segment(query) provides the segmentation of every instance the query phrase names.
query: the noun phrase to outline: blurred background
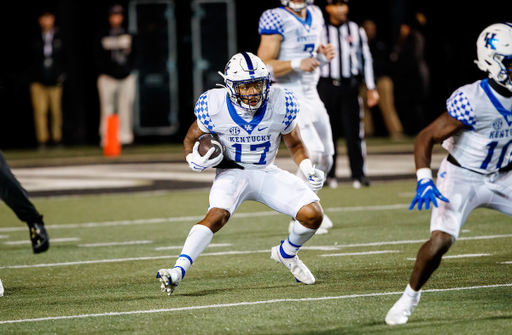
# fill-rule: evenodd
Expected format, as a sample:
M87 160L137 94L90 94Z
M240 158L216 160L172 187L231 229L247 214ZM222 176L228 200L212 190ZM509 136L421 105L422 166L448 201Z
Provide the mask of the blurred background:
M138 38L139 67L134 112L134 144L180 143L194 118L193 107L199 95L222 81L217 73L234 53L241 51L257 52L260 39L258 32L258 20L264 10L280 6L280 0L234 1L199 0L195 1L160 0L104 1L55 0L25 1L1 0L0 5L0 122L0 149L37 148L30 89L30 76L31 42L40 32L38 17L45 8L52 8L65 48L66 79L63 83L62 107L63 127L62 145L67 146L99 145L98 129L100 118L100 109L97 85L99 71L93 59L93 45L96 34L108 25L108 9L116 3L124 7L124 28ZM479 33L491 23L510 21L511 2L491 0L483 2L451 1L444 2L401 0L350 0L350 19L360 24L369 18L377 24L379 35L392 49L398 39L401 24L413 17L421 18L416 27L425 37L425 55L429 71L429 98L426 118L432 120L443 112L445 101L457 87L485 77L472 61L476 58L475 43ZM375 118L375 136L388 136L380 120ZM315 4L324 9L327 0L315 0Z

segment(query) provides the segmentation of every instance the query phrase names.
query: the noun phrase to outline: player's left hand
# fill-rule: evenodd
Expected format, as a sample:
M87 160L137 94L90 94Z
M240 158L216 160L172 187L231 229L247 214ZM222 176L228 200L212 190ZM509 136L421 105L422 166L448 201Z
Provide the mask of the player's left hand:
M308 175L306 175L307 178L310 183L310 185L311 189L315 192L319 191L323 186L324 182L324 172L318 169L316 169L313 165L313 168Z
M416 203L418 204L417 209L420 210L422 209L423 203L425 203L425 208L427 211L430 207L430 202L432 202L435 207L439 207L438 206L436 198L448 203L450 201L442 195L435 185L432 179L428 178L425 178L418 181L416 191L416 195L412 201L409 210L413 209Z

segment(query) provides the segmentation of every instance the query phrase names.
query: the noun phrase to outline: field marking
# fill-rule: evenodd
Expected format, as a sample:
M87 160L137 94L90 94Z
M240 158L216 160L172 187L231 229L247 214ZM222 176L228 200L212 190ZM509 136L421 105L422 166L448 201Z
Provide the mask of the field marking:
M137 225L144 224L152 224L174 222L201 221L205 215L199 216L186 216L180 217L158 218L149 219L127 220L104 222L76 223L55 225L44 225L48 229L62 229L85 228L90 228L112 226ZM408 205L402 204L392 204L394 205L374 206L359 206L351 207L329 208L323 210L327 212L341 212L364 211L370 211L391 210L408 208ZM275 215L284 215L276 211L261 211L263 212L237 213L233 214L233 219L238 218L274 216ZM0 228L0 232L25 231L27 227L6 227Z
M145 260L150 260L174 258L180 257L178 255L168 255L164 256L153 256L132 258L112 259L95 260L87 261L81 261L57 263L42 264L24 265L0 266L0 269L13 269L24 268L47 267L73 265L89 264L102 263L121 262ZM395 244L402 244L421 243L426 241L424 240L410 240L406 241L399 241L379 242L343 245L334 246L338 248L368 246L377 246ZM200 254L203 256L217 256L234 255L249 254L270 252L270 250L256 250L254 251L230 251ZM479 236L468 238L459 238L459 240L488 239L512 237L512 234L508 235L501 235ZM322 247L318 247L312 246L308 247L306 246L301 249L320 250L337 250L330 246Z
M9 235L0 235L0 239L5 239L9 238Z
M117 242L101 243L83 244L79 244L78 247L94 247L113 246L134 245L143 244L149 244L153 243L153 241L145 240L141 241L137 241Z
M507 261L505 262L501 262L501 264L512 264L512 261Z
M180 250L184 247L182 246L169 246L167 247L159 247L154 249L157 250L171 250L180 249ZM232 244L230 243L217 244L211 243L213 244L209 244L208 247L225 247L232 246Z
M52 243L71 242L78 241L81 239L79 238L55 238L50 240ZM4 242L4 244L9 245L16 245L31 244L31 241L29 240L21 240L19 241L10 241Z
M462 254L458 255L450 255L441 257L444 259L453 258L461 258L474 257L491 256L491 254ZM407 258L407 260L416 260L416 258Z
M304 302L319 301L371 297L395 295L402 295L403 291L398 292L387 292L338 296L332 296L312 298L290 299L278 299L262 301L246 302L197 306L181 307L165 309L140 310L136 311L114 312L91 314L84 314L65 316L61 316L38 318L29 319L11 320L0 321L0 324L7 324L33 322L44 321L71 319L86 318L106 316L116 316L140 314L145 314L164 313L190 310L194 310L218 308L224 308L244 306L249 306L276 303ZM467 290L507 287L511 287L512 284L497 284L493 285L451 288L443 289L438 289L422 290L422 293L428 293Z
M402 251L394 250L384 250L382 251L375 251L363 252L347 253L327 254L319 255L320 257L324 257L343 256L347 256L362 255L379 254L394 253L398 253Z

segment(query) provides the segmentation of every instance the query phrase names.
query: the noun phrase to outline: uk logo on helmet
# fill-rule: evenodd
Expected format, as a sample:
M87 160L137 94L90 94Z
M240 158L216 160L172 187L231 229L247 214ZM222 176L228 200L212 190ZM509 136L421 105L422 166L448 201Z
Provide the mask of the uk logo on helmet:
M491 48L492 50L496 50L496 48L495 43L496 43L499 41L495 38L496 34L494 33L493 32L489 38L489 33L486 33L486 35L484 39L486 43L485 46L487 48Z

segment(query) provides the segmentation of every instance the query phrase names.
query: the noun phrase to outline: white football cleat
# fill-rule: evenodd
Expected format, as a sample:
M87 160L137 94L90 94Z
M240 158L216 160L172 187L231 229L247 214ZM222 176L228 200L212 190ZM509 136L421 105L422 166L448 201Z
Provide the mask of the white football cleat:
M316 235L320 235L329 233L327 229L322 227L323 223L323 221L321 227L318 228L315 234ZM290 234L292 233L295 220L292 219L289 224L289 229L288 229ZM332 226L332 221L331 224ZM324 217L325 219L325 216Z
M419 302L421 294L421 291L419 291L418 295L415 299L405 294L398 300L388 312L385 320L388 325L398 325L405 324L408 320L408 318L412 313Z
M169 296L175 291L182 279L182 271L178 268L174 268L170 269L160 269L157 274L156 278L158 278L161 283L161 288L162 292L166 292Z
M3 287L1 279L0 280L0 296L1 298L4 294L4 287Z
M291 272L297 281L309 285L315 283L315 279L313 275L304 263L299 259L297 255L292 258L283 258L280 251L281 243L280 245L273 247L271 251L271 257L269 257L277 262L275 263L280 263L287 267Z
M324 217L321 225L320 228L327 229L329 229L333 227L333 223L332 222L328 216L324 214Z

